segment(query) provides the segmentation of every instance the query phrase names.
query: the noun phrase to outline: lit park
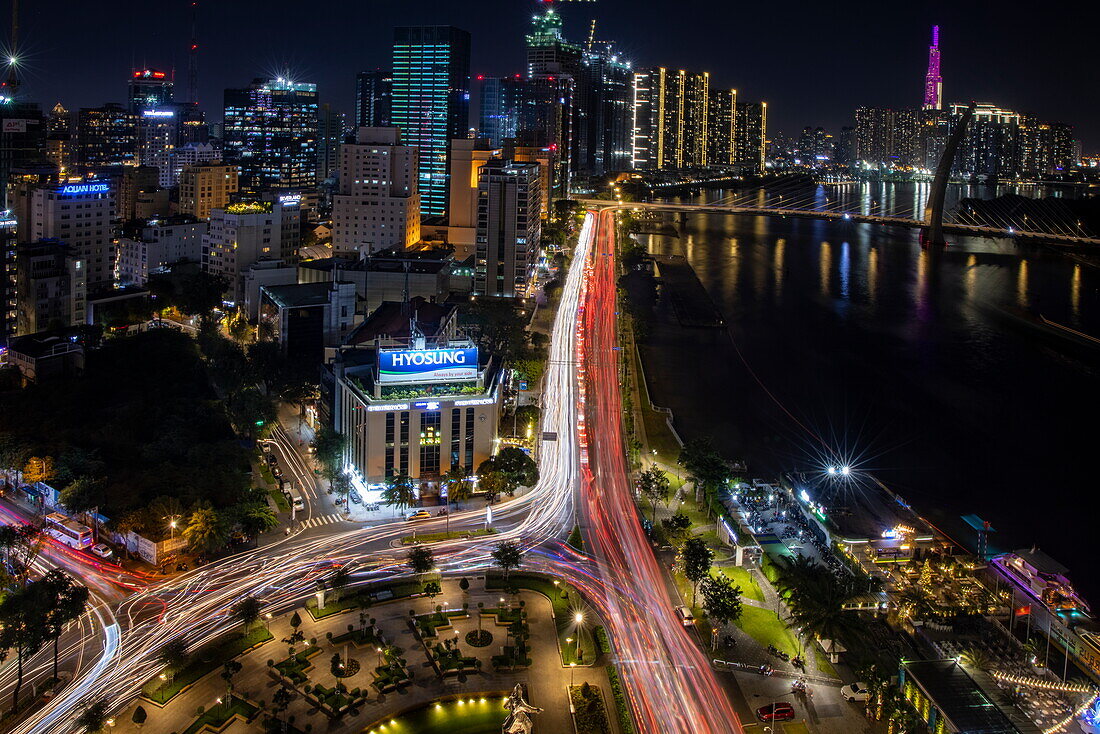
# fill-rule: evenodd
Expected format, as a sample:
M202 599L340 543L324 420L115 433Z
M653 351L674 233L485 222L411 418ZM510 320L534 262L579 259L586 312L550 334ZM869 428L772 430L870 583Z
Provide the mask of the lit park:
M84 17L11 3L0 72L0 699L0 734L299 734L341 732L361 734L1100 734L1100 586L1089 572L1092 515L1082 507L1100 362L1100 102L1087 95L1096 51L1064 39L1053 11L1030 12L1034 47L1021 54L983 8L914 20L884 8L852 43L851 13L797 3L791 13L819 31L774 53L775 18L744 16L709 0L685 13L641 12L615 0L483 4L408 10L272 7L243 21L226 6L169 1L133 18L106 7L97 16L98 57L71 40L88 35ZM806 82L809 68L844 84Z

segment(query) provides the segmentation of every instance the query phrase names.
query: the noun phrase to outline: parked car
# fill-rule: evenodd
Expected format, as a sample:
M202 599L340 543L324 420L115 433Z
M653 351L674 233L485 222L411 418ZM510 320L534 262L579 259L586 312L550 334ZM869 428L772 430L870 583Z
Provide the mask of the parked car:
M358 505L362 504L363 500L361 496L356 489L351 489L349 493L349 497L351 502Z
M408 521L414 521L430 519L432 517L431 513L427 510L421 509L410 513L407 518Z
M856 682L841 688L841 695L846 701L855 702L865 702L870 699L871 693L866 683L862 682Z
M99 543L91 546L91 552L97 556L104 559L110 559L113 555L113 550L107 545L103 543Z
M794 719L795 713L793 706L789 703L785 702L776 702L774 703L757 709L756 714L759 720L763 722L790 721Z

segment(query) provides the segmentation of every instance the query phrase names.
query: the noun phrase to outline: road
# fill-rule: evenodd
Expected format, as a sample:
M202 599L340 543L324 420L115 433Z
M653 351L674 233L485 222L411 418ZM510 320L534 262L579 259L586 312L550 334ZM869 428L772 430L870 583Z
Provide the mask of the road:
M581 503L584 526L605 583L621 593L606 595L607 619L618 650L631 706L642 732L741 732L741 725L705 656L673 614L673 604L666 591L665 576L640 525L634 503L622 429L622 407L616 325L615 213L601 212L596 246L589 264L579 360L585 382L583 435L588 438Z

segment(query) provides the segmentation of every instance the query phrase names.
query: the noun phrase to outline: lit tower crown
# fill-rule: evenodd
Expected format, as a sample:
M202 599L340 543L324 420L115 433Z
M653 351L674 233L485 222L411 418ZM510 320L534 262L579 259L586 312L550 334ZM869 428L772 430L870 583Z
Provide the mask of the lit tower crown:
M932 44L929 48L929 59L925 82L923 109L933 109L938 110L943 108L942 99L942 82L939 43L939 26L933 26Z

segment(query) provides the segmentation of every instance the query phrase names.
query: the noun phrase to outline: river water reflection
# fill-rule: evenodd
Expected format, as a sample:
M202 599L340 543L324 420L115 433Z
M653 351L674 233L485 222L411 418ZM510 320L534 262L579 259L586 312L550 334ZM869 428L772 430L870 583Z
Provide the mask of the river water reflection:
M921 249L916 230L838 222L690 214L677 221L678 236L647 235L640 238L654 253L685 255L726 319L740 358L722 366L727 376L721 388L694 389L689 355L684 354L683 386L658 392L689 436L708 431L708 416L720 411L739 427L713 437L732 456L746 456L760 474L785 469L820 470L824 455L817 434L831 450L851 457L858 470L871 471L949 531L961 533L959 515L973 512L992 522L998 532L991 543L1000 548L1037 545L1076 571L1077 582L1100 604L1100 581L1093 569L1096 483L1093 475L1100 413L1100 354L1035 326L1028 311L1100 338L1100 272L1060 255L1019 250L1011 241L957 238L940 254ZM890 185L879 201L919 202L921 194L903 186Z

